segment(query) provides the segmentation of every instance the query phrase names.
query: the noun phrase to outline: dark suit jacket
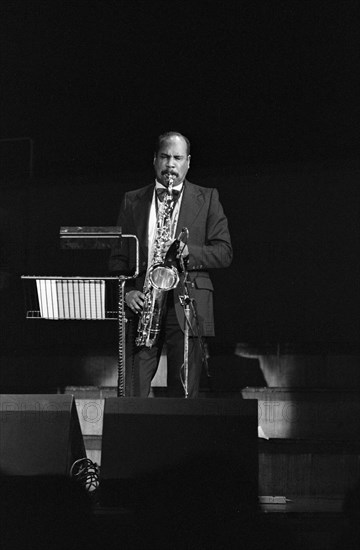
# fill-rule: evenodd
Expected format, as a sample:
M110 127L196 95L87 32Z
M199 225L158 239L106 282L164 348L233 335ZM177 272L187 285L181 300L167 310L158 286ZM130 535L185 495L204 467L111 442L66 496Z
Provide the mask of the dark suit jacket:
M230 265L233 255L227 220L219 200L218 191L213 188L200 187L185 180L183 194L177 227L177 234L185 226L189 231L188 245L189 251L189 259L188 266L191 297L195 299L202 336L214 336L213 299L213 287L208 270L215 268L222 268ZM125 286L127 291L134 288L142 291L147 267L148 249L148 221L154 186L152 184L140 189L126 193L122 202L117 223L122 229L122 233L136 235L139 240L139 277ZM118 273L127 274L134 272L135 266L135 250L129 239L123 239L121 245L114 247L110 261L110 271ZM179 323L183 329L184 323L183 310L178 298L182 288L181 281L174 291L175 306Z

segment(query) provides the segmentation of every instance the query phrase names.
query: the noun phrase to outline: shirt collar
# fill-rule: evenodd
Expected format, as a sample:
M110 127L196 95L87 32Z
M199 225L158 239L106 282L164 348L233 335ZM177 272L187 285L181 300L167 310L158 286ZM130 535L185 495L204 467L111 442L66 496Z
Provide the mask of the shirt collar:
M161 188L166 189L166 186L165 186L156 179L155 182L155 188ZM181 182L181 183L176 186L173 187L173 189L175 189L180 192L182 190L184 183L184 181Z

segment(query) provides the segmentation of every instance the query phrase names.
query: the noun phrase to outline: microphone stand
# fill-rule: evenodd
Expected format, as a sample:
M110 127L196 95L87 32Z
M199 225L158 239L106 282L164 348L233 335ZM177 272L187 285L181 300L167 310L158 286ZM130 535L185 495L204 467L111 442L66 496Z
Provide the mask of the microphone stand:
M189 352L189 331L191 327L190 320L190 312L192 313L196 325L200 348L201 348L202 362L205 366L207 374L209 373L208 367L207 356L203 339L201 335L195 300L190 297L188 283L188 275L189 273L186 268L186 263L180 251L179 257L179 261L184 277L182 285L183 287L183 295L179 295L179 300L184 310L184 364L183 362L184 370L184 386L185 398L188 398L188 384L189 364L188 360ZM185 242L183 248L184 248L186 244Z
M188 273L184 271L185 267L185 262L181 256L180 264L182 268L184 274L183 291L183 295L179 295L179 301L183 308L184 312L184 359L183 363L184 371L184 380L183 384L184 386L185 398L188 398L188 377L189 367L188 363L189 349L189 338L190 316L190 309L191 299L189 295L187 281L187 277Z

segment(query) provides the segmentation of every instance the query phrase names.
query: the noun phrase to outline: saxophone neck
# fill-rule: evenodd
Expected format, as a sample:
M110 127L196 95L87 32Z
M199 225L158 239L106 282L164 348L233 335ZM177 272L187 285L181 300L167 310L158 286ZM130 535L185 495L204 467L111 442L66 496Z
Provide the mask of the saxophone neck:
M168 191L170 195L172 195L172 191L173 187L176 177L172 174L166 174L165 178L166 178L168 185Z

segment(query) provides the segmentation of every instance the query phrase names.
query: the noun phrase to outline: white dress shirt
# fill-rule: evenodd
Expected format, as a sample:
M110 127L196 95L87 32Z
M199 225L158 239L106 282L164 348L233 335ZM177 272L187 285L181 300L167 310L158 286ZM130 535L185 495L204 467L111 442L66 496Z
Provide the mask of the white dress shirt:
M156 189L161 188L166 189L166 187L156 180L156 184L154 188L148 224L148 266L150 266L152 261L153 253L153 246L156 232L157 220L157 212L159 207L161 203L157 196ZM173 188L180 192L178 199L175 204L172 214L172 222L173 220L172 228L171 239L175 239L177 229L177 225L181 204L183 194L182 191L184 182L182 182Z

